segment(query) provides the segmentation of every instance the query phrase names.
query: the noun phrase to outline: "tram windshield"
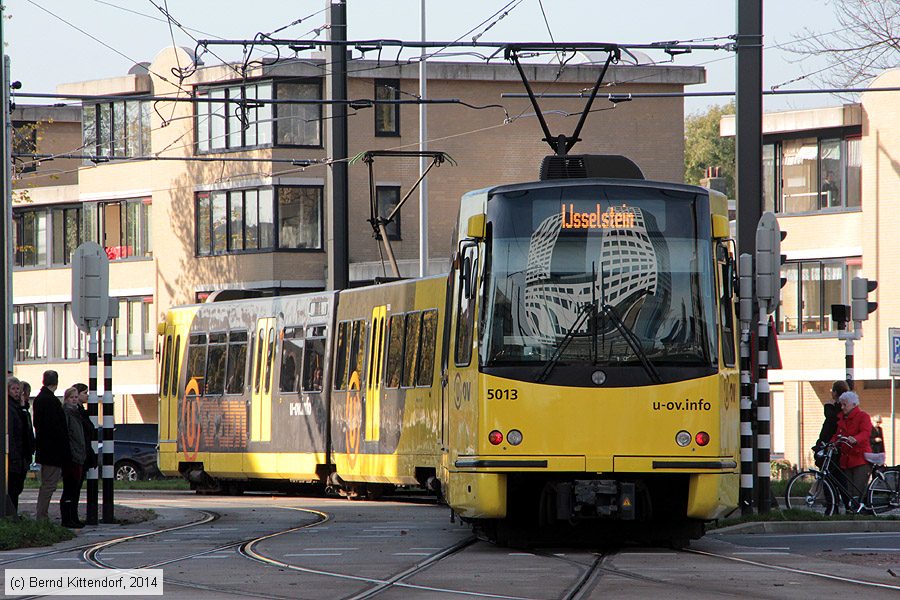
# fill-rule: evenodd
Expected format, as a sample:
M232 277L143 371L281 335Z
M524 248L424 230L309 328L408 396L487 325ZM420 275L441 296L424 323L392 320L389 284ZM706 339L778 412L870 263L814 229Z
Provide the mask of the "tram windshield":
M482 367L530 367L519 377L503 368L505 376L542 381L557 364L571 368L633 367L658 384L657 368L662 370L664 381L678 380L684 367L713 367L717 362L716 314L708 196L660 187L592 184L578 185L566 184L495 193L488 202L489 233L481 326L480 362Z

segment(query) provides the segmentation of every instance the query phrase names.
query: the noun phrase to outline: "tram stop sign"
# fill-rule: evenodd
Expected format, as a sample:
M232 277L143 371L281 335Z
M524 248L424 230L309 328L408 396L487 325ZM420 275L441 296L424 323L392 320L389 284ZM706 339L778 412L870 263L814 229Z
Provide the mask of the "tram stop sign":
M86 333L95 332L106 323L109 315L109 260L104 250L99 244L91 241L82 243L75 251L72 260L72 316L78 328Z
M889 337L890 375L892 377L896 377L900 376L900 328L889 328Z

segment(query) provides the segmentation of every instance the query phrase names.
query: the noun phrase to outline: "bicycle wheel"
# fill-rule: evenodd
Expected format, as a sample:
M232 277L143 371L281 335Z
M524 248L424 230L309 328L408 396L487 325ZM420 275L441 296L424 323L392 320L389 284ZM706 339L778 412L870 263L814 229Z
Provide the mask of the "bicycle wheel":
M794 476L788 483L785 495L787 509L810 511L826 515L834 514L837 504L834 489L828 481L822 478L822 473L811 470L802 472Z
M894 512L900 514L900 471L896 470L885 470L880 473L876 473L867 490L867 496L869 505L875 514L886 514Z

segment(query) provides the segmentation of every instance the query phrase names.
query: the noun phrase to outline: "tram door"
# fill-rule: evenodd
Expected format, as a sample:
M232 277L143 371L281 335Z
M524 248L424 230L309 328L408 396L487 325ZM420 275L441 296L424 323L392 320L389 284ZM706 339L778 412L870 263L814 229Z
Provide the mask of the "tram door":
M372 333L370 337L370 347L366 385L365 410L365 441L378 441L380 437L380 408L381 378L383 359L384 336L386 316L386 305L374 307L372 314Z
M273 367L276 340L275 333L275 317L258 319L254 336L253 360L252 367L251 406L250 417L251 429L250 441L266 442L271 440L271 414Z

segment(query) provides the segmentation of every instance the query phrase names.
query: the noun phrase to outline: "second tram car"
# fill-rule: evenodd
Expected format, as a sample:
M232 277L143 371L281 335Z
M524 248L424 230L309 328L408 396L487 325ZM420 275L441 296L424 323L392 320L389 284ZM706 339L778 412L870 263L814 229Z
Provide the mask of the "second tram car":
M171 309L160 326L163 350L160 391L160 467L168 474L181 474L201 486L237 489L304 483L335 486L349 496L372 495L394 485L419 485L439 493L456 514L497 538L510 526L556 526L591 521L680 541L703 534L703 524L737 507L739 478L738 383L734 305L734 263L724 195L699 187L629 178L581 177L499 186L470 193L462 198L450 275L326 293L205 304Z

